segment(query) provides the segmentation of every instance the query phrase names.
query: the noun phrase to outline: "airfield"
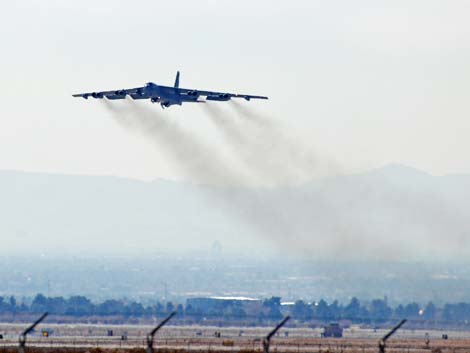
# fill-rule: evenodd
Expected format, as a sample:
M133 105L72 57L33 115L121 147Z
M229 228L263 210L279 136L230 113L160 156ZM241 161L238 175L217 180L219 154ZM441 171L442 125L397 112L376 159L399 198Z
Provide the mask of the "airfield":
M146 335L153 326L137 325L46 324L37 329L36 333L27 338L26 352L109 352L113 351L132 352L143 352L146 347ZM155 351L174 352L263 352L262 339L269 331L270 327L262 328L231 327L225 328L202 326L167 326L157 333L154 343ZM270 352L348 352L352 353L378 352L378 341L388 331L381 329L366 329L354 326L344 330L344 337L334 339L321 337L322 328L283 328L271 341ZM418 353L457 352L470 352L470 332L463 331L413 330L402 329L388 341L387 352L414 352ZM0 332L5 336L0 342L0 352L17 352L18 336L26 325L19 324L0 324ZM40 337L43 327L53 332L49 337ZM444 333L448 335L448 340L441 339ZM220 337L216 337L216 332L220 332ZM113 336L108 336L111 329Z

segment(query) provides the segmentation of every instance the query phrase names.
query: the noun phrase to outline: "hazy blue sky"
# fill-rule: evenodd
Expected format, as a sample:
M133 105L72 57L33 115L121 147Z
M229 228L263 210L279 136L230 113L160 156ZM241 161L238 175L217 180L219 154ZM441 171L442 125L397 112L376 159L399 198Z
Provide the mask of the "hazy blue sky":
M223 181L254 181L268 184L291 183L328 174L350 173L399 162L433 174L470 173L470 20L470 1L401 0L259 1L187 1L58 1L5 1L0 14L0 169L120 176L149 180L160 178L200 182ZM409 202L410 195L426 178L407 172L406 188L392 187L375 197L367 190L345 203L341 187L335 200L326 190L324 199L299 197L288 211L301 216L297 224L284 214L285 197L271 204L269 200L247 206L236 197L222 202L211 194L205 195L208 211L220 211L219 229L213 230L214 214L209 214L207 222L201 222L202 206L189 207L184 230L179 219L167 226L164 213L133 198L115 201L131 208L118 213L104 207L93 213L95 188L77 192L77 199L67 197L69 189L59 193L65 201L33 192L22 203L19 195L24 187L18 177L3 186L12 193L1 205L6 219L3 232L21 246L27 241L44 242L37 234L63 239L64 249L75 243L92 248L95 240L103 243L120 231L123 242L115 242L117 247L139 241L141 248L150 248L148 238L158 247L167 236L178 247L184 242L181 233L199 243L198 231L208 239L200 246L208 248L213 240L238 243L241 233L251 241L251 233L263 234L258 243L275 245L276 249L285 249L287 244L311 255L310 250L334 255L364 243L398 257L405 251L437 254L449 242L447 254L464 252L468 232L466 187L450 179L448 188L436 181L416 197L420 202ZM126 102L112 102L122 114L114 114L101 101L72 98L71 93L135 87L150 81L172 85L176 70L182 70L181 86L270 96L270 101L240 102L249 111L246 117L264 122L255 128L241 118L233 104L214 103L211 111L207 106L189 104L164 110L146 101L126 112ZM132 223L125 218L126 211L136 217L135 224L144 227L141 206L152 225L129 238ZM373 201L357 211L356 201L370 195ZM171 198L177 216L186 200ZM148 197L166 212L169 201ZM89 212L89 219L74 210L79 206ZM325 224L324 232L312 225L311 220ZM313 200L327 216L316 213ZM99 230L92 222L102 216ZM58 222L56 210L65 211ZM394 234L398 234L406 241L397 242ZM52 201L48 209L42 201ZM230 216L235 226L223 218ZM101 196L107 202L115 199Z
M470 2L423 0L406 1L348 0L316 1L220 1L211 0L189 1L32 1L5 1L0 16L1 49L0 64L0 169L12 169L89 174L108 174L147 179L160 178L183 179L168 159L145 139L129 133L117 125L98 102L73 99L70 94L82 91L134 87L150 81L172 84L176 69L182 70L181 86L269 95L268 102L251 102L249 107L275 119L310 148L335 160L344 172L353 172L393 162L408 164L435 174L470 172L469 140L470 44ZM217 135L201 105L188 105L165 110L165 115L218 149L224 149L224 139Z

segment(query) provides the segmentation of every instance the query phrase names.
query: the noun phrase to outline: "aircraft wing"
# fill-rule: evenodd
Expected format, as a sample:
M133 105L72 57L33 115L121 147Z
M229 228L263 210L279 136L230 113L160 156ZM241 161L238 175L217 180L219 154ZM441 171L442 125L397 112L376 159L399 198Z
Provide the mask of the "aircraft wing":
M138 87L136 88L115 90L111 91L107 91L91 92L85 93L73 94L73 97L81 97L87 100L89 97L96 98L102 98L107 97L105 98L113 100L120 99L125 99L127 95L131 96L134 99L147 99L151 97L148 92L147 87Z
M242 98L248 101L252 99L268 99L268 97L264 96L251 95L245 94L240 94L221 92L192 89L179 88L175 88L176 91L182 95L195 96L205 96L207 100L218 100L222 101L229 100L232 98Z

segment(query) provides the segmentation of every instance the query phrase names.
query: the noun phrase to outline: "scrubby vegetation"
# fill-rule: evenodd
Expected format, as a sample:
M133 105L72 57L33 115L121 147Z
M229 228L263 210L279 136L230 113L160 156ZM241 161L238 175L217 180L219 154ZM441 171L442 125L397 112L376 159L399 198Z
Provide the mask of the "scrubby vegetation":
M0 297L0 315L17 316L23 314L38 314L46 311L53 315L79 319L90 317L118 317L128 320L139 318L148 318L164 315L172 311L178 311L177 320L182 320L188 323L206 321L211 322L215 321L232 322L240 321L257 324L278 319L285 315L289 314L298 322L308 322L313 320L326 322L333 321L347 320L353 323L360 323L373 324L404 318L417 322L430 323L443 323L450 322L456 324L470 322L470 303L446 304L439 308L431 302L423 306L416 303L410 303L391 307L385 299L378 299L363 303L356 298L352 298L348 304L342 304L337 301L328 304L325 300L307 302L299 300L294 303L282 304L280 297L272 297L261 302L259 307L247 306L242 302L222 301L219 304L206 309L194 308L189 304L175 304L171 302L144 305L135 301L111 299L96 304L84 296L60 297L49 297L39 294L29 301L20 302L14 297Z

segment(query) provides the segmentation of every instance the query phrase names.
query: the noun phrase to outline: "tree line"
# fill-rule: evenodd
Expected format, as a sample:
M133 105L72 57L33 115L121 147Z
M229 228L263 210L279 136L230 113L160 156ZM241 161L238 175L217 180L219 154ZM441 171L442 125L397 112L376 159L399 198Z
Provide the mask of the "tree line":
M391 307L385 298L362 302L356 298L352 298L349 303L343 304L336 301L329 303L323 300L308 302L299 299L294 303L281 303L281 297L274 297L261 301L258 306L248 305L242 301L219 301L217 305L211 305L206 308L194 307L189 303L183 304L175 304L169 301L164 303L157 302L147 305L134 301L111 299L96 303L84 296L58 297L47 297L42 294L37 294L29 303L23 302L19 303L15 297L0 297L0 314L38 314L46 311L54 315L77 317L85 317L98 316L102 317L115 316L143 318L147 317L162 316L174 311L178 313L178 318L194 321L213 319L228 321L233 320L254 321L261 324L264 320L276 320L286 315L290 315L299 322L307 322L316 320L325 322L347 320L353 323L377 323L404 318L415 321L465 323L470 322L470 303L445 304L439 307L430 302L423 306L415 302Z

